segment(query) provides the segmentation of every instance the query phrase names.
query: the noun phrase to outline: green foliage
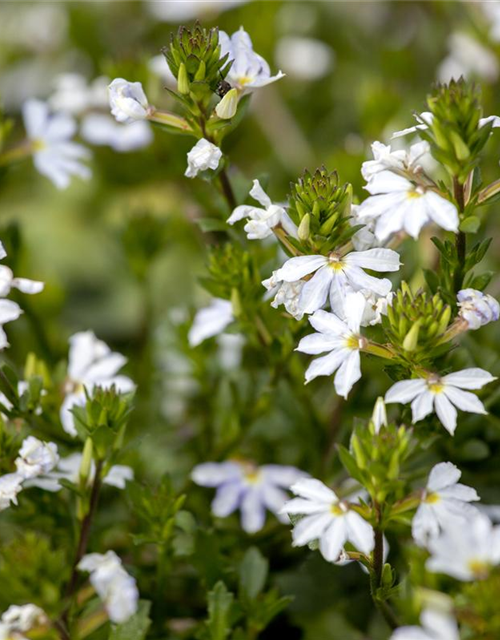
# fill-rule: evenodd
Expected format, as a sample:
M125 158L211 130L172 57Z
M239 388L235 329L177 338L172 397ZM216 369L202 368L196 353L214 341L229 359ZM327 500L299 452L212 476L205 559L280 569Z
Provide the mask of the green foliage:
M151 607L150 603L146 601L140 601L137 613L133 615L125 622L112 627L108 640L143 640L147 637L148 630L151 624L151 620L149 616Z

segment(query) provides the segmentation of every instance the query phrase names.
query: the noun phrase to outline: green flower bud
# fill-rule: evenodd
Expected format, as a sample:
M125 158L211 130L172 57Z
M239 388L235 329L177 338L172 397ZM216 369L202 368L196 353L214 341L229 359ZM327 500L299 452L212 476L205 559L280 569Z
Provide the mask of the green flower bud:
M416 321L411 328L407 334L403 342L403 349L410 352L416 350L418 343L418 339L420 328L420 321Z
M183 62L180 64L177 81L177 86L179 93L185 95L189 94L190 90L190 85L188 77L186 68Z

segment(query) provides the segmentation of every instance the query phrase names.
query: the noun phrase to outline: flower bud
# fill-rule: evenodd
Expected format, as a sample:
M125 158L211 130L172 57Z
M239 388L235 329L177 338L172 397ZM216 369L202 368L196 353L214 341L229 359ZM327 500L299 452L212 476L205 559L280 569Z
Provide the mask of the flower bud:
M497 300L491 296L480 291L470 288L459 291L457 295L457 299L459 310L459 316L466 321L470 330L476 330L488 323L499 319L500 311L500 306Z
M217 116L222 119L231 119L236 114L238 103L238 91L233 88L227 93L217 105L215 109Z
M186 68L184 64L185 63L181 63L178 74L177 83L177 88L180 94L185 95L189 94L190 90L190 85L189 80Z
M374 408L372 415L371 420L375 428L375 433L379 433L381 426L387 426L388 422L387 419L387 415L385 403L383 397L378 397L376 402Z
M310 232L310 215L306 214L302 219L298 228L298 236L300 240L305 241L309 238Z
M415 351L418 345L418 340L420 329L420 322L418 321L414 323L404 339L403 344L403 349L408 352Z
M128 124L141 120L147 119L150 111L150 107L146 96L140 82L129 82L121 78L115 78L108 87L109 99L112 114L118 122Z
M79 481L82 486L86 486L91 471L91 467L93 455L93 443L91 438L87 438L85 442L84 448L79 471Z

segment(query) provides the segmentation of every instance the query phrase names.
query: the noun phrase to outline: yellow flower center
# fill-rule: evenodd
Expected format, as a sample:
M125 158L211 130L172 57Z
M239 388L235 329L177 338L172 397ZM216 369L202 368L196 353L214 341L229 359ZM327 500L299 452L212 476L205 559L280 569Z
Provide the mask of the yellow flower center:
M43 139L39 139L39 138L32 141L32 148L34 153L41 151L47 147L46 143Z
M359 337L353 334L352 334L345 338L345 347L352 350L356 350L360 349L360 341Z
M335 254L330 254L329 259L328 257L329 263L329 267L333 269L335 271L342 271L344 266L344 265L339 256Z
M432 382L428 384L428 387L430 391L436 394L442 393L444 389L444 385L442 383L438 382Z
M253 78L248 76L242 76L238 78L238 84L242 86L243 86L251 82L252 82Z
M407 192L407 197L408 199L412 199L421 197L425 193L422 187L417 186L416 188Z
M489 572L490 567L488 563L483 560L475 559L477 560L473 559L468 562L468 566L471 571L475 577L475 578L479 579L483 579L487 577Z
M430 492L432 493L427 493L424 499L424 502L430 504L434 504L440 501L441 497L436 493Z
M346 514L348 510L347 506L344 502L340 501L342 502L334 503L332 504L330 509L332 514L338 517L338 516L342 516Z

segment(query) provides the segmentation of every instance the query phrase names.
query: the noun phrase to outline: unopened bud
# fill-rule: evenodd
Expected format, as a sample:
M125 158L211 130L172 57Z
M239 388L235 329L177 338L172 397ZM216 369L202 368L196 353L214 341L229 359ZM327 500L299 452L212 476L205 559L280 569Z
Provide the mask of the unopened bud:
M242 312L242 308L240 296L238 290L234 287L231 292L231 299L233 314L236 318L240 316Z
M403 350L410 352L415 351L418 345L418 341L420 328L420 321L415 322L406 335L403 342Z
M85 486L87 482L90 475L93 453L93 444L91 438L87 438L84 447L79 472L79 481L81 486Z
M374 407L371 420L375 428L375 433L379 433L381 427L388 425L386 407L383 397L378 397Z
M186 68L183 62L179 67L177 82L177 88L180 94L187 95L190 91L190 85L188 76Z
M217 116L222 119L229 119L233 118L236 113L238 104L238 91L233 88L227 93L217 105L215 109Z
M305 241L309 238L310 230L310 215L306 214L302 219L299 225L297 233L300 240Z

